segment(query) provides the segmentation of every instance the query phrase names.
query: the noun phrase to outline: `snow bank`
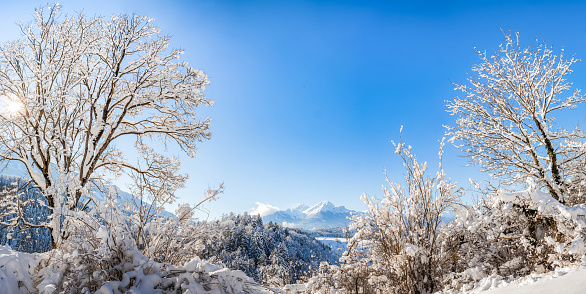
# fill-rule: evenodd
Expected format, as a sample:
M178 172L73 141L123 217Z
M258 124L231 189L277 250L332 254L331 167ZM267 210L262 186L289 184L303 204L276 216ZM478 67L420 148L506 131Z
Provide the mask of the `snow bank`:
M555 271L543 274L534 274L509 281L505 281L499 276L493 276L487 277L478 282L475 288L465 293L500 294L504 294L513 293L518 294L563 293L567 294L582 293L586 292L586 266L580 266L578 267L569 267L556 269Z
M0 245L0 293L29 293L34 290L33 278L37 262L35 255L31 254L23 253L12 250L9 246L4 246Z

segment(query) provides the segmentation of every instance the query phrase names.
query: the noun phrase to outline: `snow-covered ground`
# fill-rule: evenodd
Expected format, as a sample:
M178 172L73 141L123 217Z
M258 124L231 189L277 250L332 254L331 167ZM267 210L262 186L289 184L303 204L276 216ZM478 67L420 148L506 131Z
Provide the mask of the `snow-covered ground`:
M346 238L324 237L316 237L317 240L328 246L332 249L332 253L333 253L339 256L345 251L347 250L347 240Z
M533 274L507 282L496 276L485 278L478 282L473 290L465 292L468 293L491 294L507 294L511 293L518 294L562 293L566 294L581 293L586 293L586 266L573 267L561 268L549 273L541 274Z
M32 292L34 289L32 275L37 264L37 261L34 255L15 251L6 246L0 246L0 293L25 293Z

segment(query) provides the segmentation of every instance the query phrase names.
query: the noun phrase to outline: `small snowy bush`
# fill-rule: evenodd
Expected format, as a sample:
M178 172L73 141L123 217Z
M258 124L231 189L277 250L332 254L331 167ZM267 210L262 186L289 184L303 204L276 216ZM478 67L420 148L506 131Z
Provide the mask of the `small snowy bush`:
M449 268L454 249L449 242L450 236L444 233L442 215L453 206L459 205L461 190L448 180L441 165L443 141L440 147L440 168L435 176L430 176L427 171L427 163L420 164L410 147L401 142L396 145L396 152L401 156L406 172L405 178L406 188L387 179L389 187L383 187L384 198L380 200L363 196L363 200L369 207L367 216L354 216L351 228L357 232L349 241L347 250L340 259L341 264L339 268L334 268L324 265L320 268L320 274L308 283L311 289L325 293L392 293L429 293L442 288L442 276ZM319 284L327 274L331 277L328 283Z
M584 244L586 205L577 205L569 207L561 203L548 194L537 189L534 181L529 178L527 190L515 193L497 192L485 198L475 205L460 209L455 220L446 227L446 231L458 245L457 261L455 260L453 273L447 279L448 288L457 289L471 287L473 283L487 276L496 275L509 278L536 273L541 273L581 261L586 251Z

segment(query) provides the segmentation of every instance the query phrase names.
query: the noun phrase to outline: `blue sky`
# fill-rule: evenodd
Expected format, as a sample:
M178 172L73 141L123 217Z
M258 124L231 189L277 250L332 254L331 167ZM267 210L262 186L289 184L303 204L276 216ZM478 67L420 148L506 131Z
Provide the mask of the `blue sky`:
M199 144L197 159L182 156L183 170L191 175L186 188L178 192L181 202L197 203L207 186L225 182L226 190L219 200L206 205L214 219L224 213L249 211L258 201L286 209L302 202L310 205L325 200L357 210L366 209L359 198L362 193L374 196L381 195L385 167L392 179L399 180L403 172L390 140L398 140L400 126L404 125L403 136L419 156L435 166L439 141L444 133L443 124L453 124L454 120L445 112L444 101L458 95L451 82L463 82L476 60L474 47L493 52L503 40L502 31L519 31L523 40L528 43L538 37L558 49L563 48L581 58L586 58L586 3L553 1L435 1L423 2L401 1L117 1L66 1L60 1L65 13L83 10L86 14L108 16L115 13L136 13L154 18L164 34L172 35L172 46L185 50L184 60L208 73L211 83L205 92L217 104L201 111L202 117L212 116L212 139ZM26 0L3 3L0 12L0 41L18 39L17 21L30 21L35 8L44 2ZM475 167L467 168L457 149L448 144L444 160L446 171L450 177L468 187L468 177L482 178ZM586 65L582 62L575 65L571 78L577 88L584 88L586 80ZM568 112L563 119L575 123L586 124L584 110ZM176 149L169 149L170 154L181 155Z

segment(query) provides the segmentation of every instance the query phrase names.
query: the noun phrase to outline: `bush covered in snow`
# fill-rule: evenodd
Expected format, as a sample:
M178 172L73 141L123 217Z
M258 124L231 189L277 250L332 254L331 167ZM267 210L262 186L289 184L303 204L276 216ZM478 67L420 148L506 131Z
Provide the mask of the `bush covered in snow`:
M308 293L428 293L442 290L447 292L475 290L479 282L487 279L507 281L522 276L547 272L562 267L584 262L586 254L585 240L586 236L586 204L581 204L568 207L537 187L533 180L528 181L526 190L512 193L501 190L488 194L474 205L469 206L458 202L460 190L445 180L445 176L441 170L435 177L426 177L426 166L417 163L409 148L399 145L397 150L404 154L407 190L394 183L384 190L385 196L382 200L364 198L370 209L367 216L354 218L352 226L356 231L338 265L322 263L317 273L305 285ZM456 218L447 224L442 222L441 213L451 209L455 211Z
M419 163L416 156L411 152L411 147L399 142L396 146L396 152L401 156L406 170L405 177L406 186L404 187L387 179L390 187L383 187L384 198L380 200L364 196L363 199L369 208L367 216L354 216L351 228L356 232L348 243L348 249L340 259L341 265L338 267L325 264L320 267L320 275L308 282L312 291L327 291L347 293L430 293L442 288L444 274L449 271L451 262L456 249L450 241L451 236L442 229L442 215L451 207L459 205L460 189L447 178L441 166L436 175L432 176L428 174L427 163ZM443 141L440 150L440 163L443 145Z
M475 205L461 208L458 212L456 219L444 228L458 244L457 260L454 272L447 278L451 280L449 287L458 289L488 276L495 275L508 278L549 271L559 267L582 261L586 251L584 246L586 205L565 206L545 192L537 190L533 182L529 181L527 190L515 193L498 192L487 197Z

